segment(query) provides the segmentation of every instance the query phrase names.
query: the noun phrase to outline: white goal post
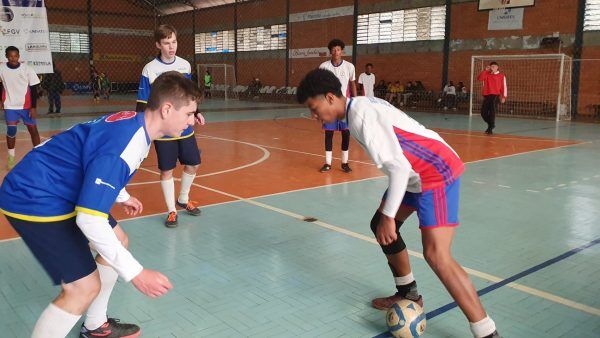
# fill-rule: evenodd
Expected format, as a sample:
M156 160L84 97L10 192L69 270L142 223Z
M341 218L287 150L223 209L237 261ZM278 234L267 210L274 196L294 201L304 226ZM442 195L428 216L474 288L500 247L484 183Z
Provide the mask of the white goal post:
M491 55L471 56L471 75L470 104L469 111L470 115L478 114L483 100L482 91L483 83L476 78L490 62L495 61L499 64L500 69L506 76L508 91L507 103L500 105L498 115L503 116L535 118L540 119L570 120L571 116L571 88L572 58L564 54L534 54L530 55Z
M236 75L234 66L230 64L197 64L198 84L200 86L204 86L204 77L208 69L212 77L211 95L224 98L224 100L237 99L238 92L234 90L236 86Z

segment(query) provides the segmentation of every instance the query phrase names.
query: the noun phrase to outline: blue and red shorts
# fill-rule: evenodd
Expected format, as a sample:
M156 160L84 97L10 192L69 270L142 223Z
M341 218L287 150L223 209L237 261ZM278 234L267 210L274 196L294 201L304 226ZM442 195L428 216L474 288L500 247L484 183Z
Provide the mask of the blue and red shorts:
M29 109L5 109L5 119L7 125L17 125L21 119L24 124L32 126L36 125L36 120L29 117L30 111Z
M340 120L330 123L323 123L323 127L322 128L323 130L332 131L340 131L347 130L349 129L346 121L339 121Z
M439 227L454 227L459 225L458 213L459 207L460 177L453 182L453 183L419 193L406 192L402 202L402 206L412 209L417 212L420 229L429 229ZM387 190L383 197L384 200L387 194Z

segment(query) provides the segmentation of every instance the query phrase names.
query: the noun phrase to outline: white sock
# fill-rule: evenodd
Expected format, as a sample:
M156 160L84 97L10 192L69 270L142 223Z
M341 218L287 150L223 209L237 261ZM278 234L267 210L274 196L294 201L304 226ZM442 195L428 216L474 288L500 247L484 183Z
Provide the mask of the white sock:
M99 264L97 264L101 282L101 288L99 294L91 304L88 309L84 325L89 330L95 330L107 321L107 309L110 296L118 278L118 274L112 267Z
M331 165L332 161L332 151L326 151L326 164Z
M9 155L14 157L15 155L15 148L11 149L8 149L8 153Z
M470 323L470 328L475 338L480 338L485 337L493 333L496 329L495 322L488 316L484 317L486 318L474 323Z
M35 325L31 338L64 338L70 332L81 316L72 314L65 311L52 303L50 303L48 307L43 311Z
M394 277L395 281L395 284L399 286L406 285L411 283L416 280L415 279L412 273L412 272L408 274L408 275L400 277Z
M175 189L174 182L173 178L171 178L167 180L161 180L161 185L165 200L168 210L168 212L176 211L175 202Z
M347 164L349 159L349 151L342 151L342 162L343 164Z
M180 193L178 198L178 202L182 203L187 204L189 200L189 193L192 185L196 176L195 174L192 175L185 172L182 173L181 182L181 188Z

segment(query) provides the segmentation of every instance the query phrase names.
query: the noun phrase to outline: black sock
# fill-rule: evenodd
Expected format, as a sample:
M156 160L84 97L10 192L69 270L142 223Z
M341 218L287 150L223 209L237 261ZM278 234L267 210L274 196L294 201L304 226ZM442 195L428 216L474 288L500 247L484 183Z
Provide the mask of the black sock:
M420 296L417 289L417 285L416 281L412 281L411 283L404 285L396 285L397 291L397 295L409 300L416 301Z

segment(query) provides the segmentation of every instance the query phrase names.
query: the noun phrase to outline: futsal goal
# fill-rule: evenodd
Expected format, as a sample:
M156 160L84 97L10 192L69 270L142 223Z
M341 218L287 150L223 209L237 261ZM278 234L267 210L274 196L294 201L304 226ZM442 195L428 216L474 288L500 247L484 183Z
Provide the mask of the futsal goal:
M562 120L569 120L571 116L571 88L572 58L564 54L538 54L534 55L496 55L472 56L471 63L470 115L478 114L483 101L482 90L483 82L477 80L478 76L490 62L494 61L498 62L501 72L505 73L508 90L508 95L506 103L500 105L498 115L504 116Z
M212 97L219 97L225 100L236 99L239 97L239 91L236 84L236 75L234 66L230 64L198 64L197 67L199 86L204 86L204 78L208 69L212 77L212 85L210 91Z

